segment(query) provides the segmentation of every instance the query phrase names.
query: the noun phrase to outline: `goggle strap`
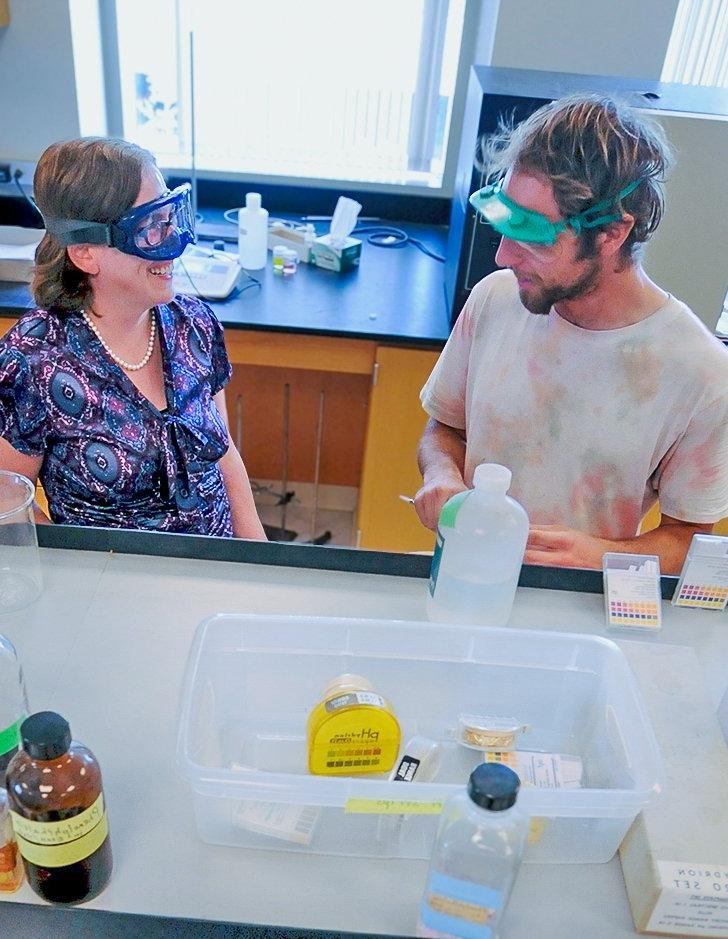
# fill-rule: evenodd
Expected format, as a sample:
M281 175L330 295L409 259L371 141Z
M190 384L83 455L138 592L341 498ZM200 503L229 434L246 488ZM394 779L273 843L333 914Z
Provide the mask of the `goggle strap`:
M594 218L589 218L593 213L600 212L614 205L635 190L644 179L641 178L632 182L617 193L615 197L608 198L588 208L577 215L565 220L570 225L578 232L583 228L592 228L622 220L622 213L614 212Z
M95 244L111 246L112 242L111 237L111 228L109 224L77 219L44 218L46 230L64 246L79 244Z

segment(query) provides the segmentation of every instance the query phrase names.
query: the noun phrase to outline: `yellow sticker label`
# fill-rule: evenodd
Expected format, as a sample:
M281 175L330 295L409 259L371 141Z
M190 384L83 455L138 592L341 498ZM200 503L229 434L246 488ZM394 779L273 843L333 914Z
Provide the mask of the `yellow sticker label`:
M21 855L30 862L45 867L57 867L75 863L88 857L98 849L108 835L108 824L102 793L92 806L72 818L56 822L39 822L27 819L12 811L13 826Z
M404 800L378 800L356 799L351 798L345 804L345 812L363 814L441 814L444 801L430 802L420 802Z
M543 836L548 824L547 819L539 817L532 817L530 820L528 838L527 837L528 844L535 844L539 842Z
M482 927L492 920L496 911L492 908L485 907L479 904L437 894L429 894L427 901L431 909L435 912L442 915L457 918Z

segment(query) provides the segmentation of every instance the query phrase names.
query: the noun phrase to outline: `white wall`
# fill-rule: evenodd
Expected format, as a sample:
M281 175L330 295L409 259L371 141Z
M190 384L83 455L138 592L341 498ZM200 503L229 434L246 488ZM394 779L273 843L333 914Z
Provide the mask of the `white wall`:
M10 0L10 26L0 30L0 157L20 161L35 161L48 144L59 139L79 136L79 130L70 20L67 0Z
M491 63L495 66L659 79L679 0L501 0ZM490 0L484 0L485 15L489 15Z

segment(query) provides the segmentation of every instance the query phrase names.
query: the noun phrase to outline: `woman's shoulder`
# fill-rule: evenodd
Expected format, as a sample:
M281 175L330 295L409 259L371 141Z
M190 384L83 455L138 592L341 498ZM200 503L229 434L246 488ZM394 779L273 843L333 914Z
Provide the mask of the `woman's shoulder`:
M216 315L207 303L199 298L184 294L177 294L167 307L175 321L180 324L186 323L209 324L219 324Z
M42 358L53 354L54 350L65 348L67 341L66 317L53 310L33 309L22 314L17 321L0 339L0 354L4 357L10 352L20 353L31 358Z
M213 310L201 299L189 295L177 294L173 300L160 310L166 334L178 338L187 337L194 341L196 339L209 347L220 341L222 336L222 328Z

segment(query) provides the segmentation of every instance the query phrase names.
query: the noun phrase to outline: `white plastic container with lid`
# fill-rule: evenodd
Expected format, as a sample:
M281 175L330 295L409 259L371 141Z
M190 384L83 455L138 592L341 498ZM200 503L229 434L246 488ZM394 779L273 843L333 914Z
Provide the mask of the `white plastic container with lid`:
M661 782L659 752L635 679L620 648L598 636L378 619L225 613L200 623L189 657L181 698L177 755L178 769L191 786L198 832L204 841L222 845L354 856L428 858L432 854L440 804L463 789L471 772L485 757L457 740L459 714L510 714L528 728L518 740L522 750L571 755L582 762L579 788L522 787L519 797L522 810L536 819L539 827L524 860L535 863L596 863L610 860L637 813L657 798ZM437 772L407 781L363 776L314 776L307 773L307 714L327 683L343 669L366 676L378 693L393 704L405 743L418 734L439 746ZM300 843L266 835L235 823L236 815L259 815L262 803L266 809L294 819ZM386 818L407 816L402 824L386 824ZM383 803L397 816L380 814Z
M238 242L239 260L241 267L247 270L258 270L266 267L268 246L268 211L261 207L261 193L249 192L246 196L246 206L238 211Z
M471 773L466 790L451 798L443 810L421 905L417 936L429 939L460 939L464 937L496 937L522 859L529 827L529 817L520 810L517 800L520 783L518 776L507 766L486 763L478 765Z
M511 470L498 464L484 463L476 467L473 480L474 488L457 494L445 503L439 517L436 546L432 562L428 601L428 615L431 620L489 626L505 626L510 616L528 535L529 522L526 512L518 502L507 495L511 480Z

